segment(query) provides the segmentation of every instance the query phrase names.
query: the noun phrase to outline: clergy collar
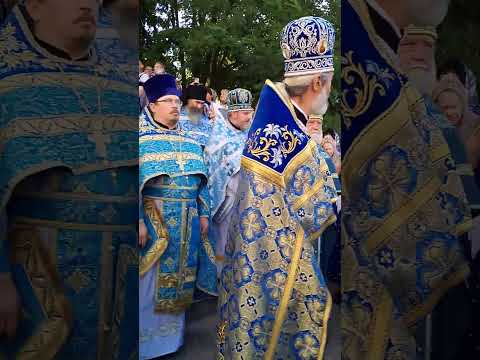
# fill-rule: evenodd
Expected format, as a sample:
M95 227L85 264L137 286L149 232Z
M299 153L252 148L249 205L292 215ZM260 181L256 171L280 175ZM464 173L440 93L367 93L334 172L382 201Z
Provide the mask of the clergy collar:
M91 55L91 51L86 55L83 57L77 59L73 59L68 53L50 44L45 42L34 35L35 39L39 45L52 55L68 60L75 61L88 61Z
M291 101L294 106L296 114L301 123L306 126L308 118L308 117L305 113L296 102L292 99L291 100Z
M377 2L376 0L367 0L366 2L368 7L369 13L374 27L378 36L380 36L389 46L396 54L401 37L401 32L400 30L393 20L383 9Z

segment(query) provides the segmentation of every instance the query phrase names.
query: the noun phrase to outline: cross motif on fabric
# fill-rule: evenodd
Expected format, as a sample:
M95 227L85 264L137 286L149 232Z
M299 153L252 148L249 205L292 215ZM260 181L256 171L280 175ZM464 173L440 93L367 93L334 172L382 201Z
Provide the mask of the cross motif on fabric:
M185 166L187 162L186 154L182 153L178 153L176 154L175 155L175 161L179 167L181 172L183 172L185 168Z
M96 151L97 155L102 158L106 158L107 156L107 146L111 141L110 135L105 133L101 130L97 130L92 132L91 132L88 137L89 140L95 143Z

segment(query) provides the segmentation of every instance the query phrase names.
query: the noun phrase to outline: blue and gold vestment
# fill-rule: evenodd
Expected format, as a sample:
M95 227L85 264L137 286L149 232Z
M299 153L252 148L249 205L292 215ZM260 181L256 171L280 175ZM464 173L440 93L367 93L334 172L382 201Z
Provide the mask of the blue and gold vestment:
M243 131L237 129L232 126L228 119L218 118L213 126L212 133L208 144L205 150L205 158L209 173L209 190L210 196L212 217L216 214L226 197L226 193L227 185L232 176L236 174L240 169L240 160L248 132L248 130Z
M184 135L183 130L169 130L160 128L154 121L147 106L140 117L140 189L143 200L140 206L140 211L147 227L150 238L145 247L141 249L140 266L140 275L145 275L158 260L157 287L155 297L156 311L176 313L184 311L192 302L195 287L212 294L216 294L216 283L215 246L208 237L200 237L200 217L210 217L210 204L206 177L207 171L204 161L202 147L194 140Z
M328 166L320 154L316 143L307 136L305 127L298 119L283 84L277 84L267 81L263 89L242 157L238 192L225 252L225 261L219 285L219 305L220 321L218 329L219 359L322 359L324 350L327 332L326 328L331 306L331 299L317 261L317 240L324 229L336 220L333 204L336 193L331 177L327 176Z
M11 271L22 301L23 315L15 342L0 345L0 354L13 359L33 358L37 359L64 358L77 359L100 358L131 359L138 355L138 317L136 313L138 297L138 262L136 253L138 205L138 162L137 95L131 58L114 57L113 52L96 45L87 61L72 61L52 55L37 43L18 6L0 27L0 48L4 51L0 59L0 147L2 151L0 159L0 211L8 218L8 233L2 235L0 250L0 271Z
M211 133L212 129L212 125L210 121L206 115L202 114L196 119L193 119L189 116L187 108L184 106L181 110L179 123L179 127L184 131L186 135L197 141L201 146L205 147L208 143Z
M342 175L343 187L342 244L342 282L343 298L342 307L343 357L348 360L361 359L378 359L415 358L414 326L426 315L449 288L462 282L469 271L458 237L469 228L470 216L461 180L455 170L455 162L441 130L421 97L397 67L394 53L379 37L374 28L366 2L362 0L344 0L342 4L342 23L346 24L342 45Z

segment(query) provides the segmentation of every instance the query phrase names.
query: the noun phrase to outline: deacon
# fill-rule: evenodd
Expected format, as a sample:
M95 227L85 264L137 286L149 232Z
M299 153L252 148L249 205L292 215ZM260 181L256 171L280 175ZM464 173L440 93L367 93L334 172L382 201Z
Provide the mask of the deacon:
M326 227L335 222L336 218L333 202L336 192L333 183L324 178L322 169L328 168L315 143L307 134L306 123L310 113L324 114L327 108L333 74L333 53L335 32L333 26L322 18L309 16L290 22L283 30L281 45L285 59L285 80L279 84L267 80L263 88L242 156L238 190L225 251L225 261L220 278L219 293L219 325L218 329L219 359L293 359L297 358L322 359L326 343L327 327L331 305L331 298L318 264L316 255L317 239ZM301 44L310 44L308 48Z
M212 125L208 117L206 110L207 89L204 85L198 84L194 84L187 87L183 95L184 105L181 110L179 126L189 136L199 142L202 147L206 146L208 142L212 128Z
M139 222L140 262L139 320L140 328L140 358L149 359L175 352L183 343L185 328L185 312L192 302L195 287L215 295L216 285L215 246L210 243L207 236L210 210L207 183L207 170L203 157L203 150L199 143L185 135L178 125L180 108L180 94L176 87L176 79L170 74L161 74L153 77L144 84L149 103L140 117L139 131L140 171L140 218Z
M205 150L205 157L208 168L209 178L208 182L211 202L211 211L212 221L211 234L214 238L216 243L217 266L220 272L222 266L226 239L238 185L241 155L243 150L253 114L251 91L243 89L236 89L229 92L227 99L227 120L219 116L214 124L210 140Z

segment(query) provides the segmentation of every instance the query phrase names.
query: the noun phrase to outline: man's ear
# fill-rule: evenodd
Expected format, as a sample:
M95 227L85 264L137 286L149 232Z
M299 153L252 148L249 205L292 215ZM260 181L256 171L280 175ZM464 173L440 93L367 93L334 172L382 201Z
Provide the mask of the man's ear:
M315 77L312 82L312 88L315 92L319 92L321 89L323 85L320 76L316 77Z

